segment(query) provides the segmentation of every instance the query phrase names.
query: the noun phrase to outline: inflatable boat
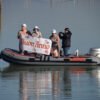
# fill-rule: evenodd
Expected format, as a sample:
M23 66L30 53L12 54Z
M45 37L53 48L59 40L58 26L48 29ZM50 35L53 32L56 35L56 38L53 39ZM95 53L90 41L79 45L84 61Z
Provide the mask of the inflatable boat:
M27 54L23 55L21 54L16 50L11 49L7 48L1 51L1 59L2 59L7 62L11 64L27 65L36 66L87 66L91 65L89 66L93 65L93 66L98 64L92 60L91 57L92 56L86 55L77 56L73 55L70 55L66 57L54 58L50 56L39 55L35 57L34 58L33 54Z

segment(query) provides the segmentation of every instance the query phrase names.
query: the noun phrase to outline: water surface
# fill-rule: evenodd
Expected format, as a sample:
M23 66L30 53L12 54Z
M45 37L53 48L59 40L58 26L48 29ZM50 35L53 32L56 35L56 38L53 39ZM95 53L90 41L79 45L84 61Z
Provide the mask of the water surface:
M78 47L80 53L87 53L91 47L100 47L100 42L99 44L100 38L100 0L0 0L0 51L5 48L9 48L18 49L18 46L17 33L20 29L20 27L22 23L26 23L28 26L28 28L31 32L35 24L39 26L44 37L49 37L51 33L52 29L56 28L57 32L62 31L63 31L65 27L69 27L73 35L72 36L72 45L69 53L73 53ZM84 67L80 66L76 67L70 67L66 66L64 67L60 66L60 67L55 66L49 67L50 66L42 67L37 66L39 67L20 66L10 65L4 61L0 60L0 100L55 100L100 100L100 68L98 67L92 66L95 68L91 68L88 66Z
M49 67L50 66L42 67L37 66L39 67L17 66L14 66L10 65L9 67L2 69L2 71L0 73L0 99L3 100L8 100L12 99L17 100L55 100L94 100L99 100L100 98L100 68L90 68L89 66L85 67L80 66L76 67L77 66L63 67L55 67L57 66Z

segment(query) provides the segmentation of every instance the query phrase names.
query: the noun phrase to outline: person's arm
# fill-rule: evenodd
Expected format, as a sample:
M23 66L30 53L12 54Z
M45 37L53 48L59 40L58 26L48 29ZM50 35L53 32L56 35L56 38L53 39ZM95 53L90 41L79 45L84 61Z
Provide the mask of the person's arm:
M73 34L71 33L73 32L69 31L70 32L70 36Z
M59 32L59 34L58 34L60 39L62 39L64 36L63 32Z
M60 39L58 35L57 36L57 43L60 51Z
M36 37L36 35L33 31L32 36L32 37Z
M20 30L17 34L17 37L19 40L20 36Z
M42 38L42 33L40 31L40 38Z
M53 41L52 36L51 36L48 38L52 41Z
M59 44L60 40L60 39L58 35L57 36L57 41Z
M31 36L32 36L32 33L29 31L27 31L27 34Z
M68 33L68 37L71 38L72 33L69 31Z

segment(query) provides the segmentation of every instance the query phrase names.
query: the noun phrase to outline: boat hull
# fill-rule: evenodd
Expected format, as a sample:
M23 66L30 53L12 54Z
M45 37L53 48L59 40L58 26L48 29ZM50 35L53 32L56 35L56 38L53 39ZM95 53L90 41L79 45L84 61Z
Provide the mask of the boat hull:
M5 61L12 64L13 62L13 64L24 65L39 66L93 66L97 65L97 63L92 61L72 61L73 56L72 58L71 56L71 60L70 62L70 57L67 57L65 60L62 56L62 58L50 58L49 62L48 60L43 61L45 60L35 59L34 57L30 56L26 55L28 56L24 55L22 55L18 53L18 51L10 49L4 49L1 53L1 58Z

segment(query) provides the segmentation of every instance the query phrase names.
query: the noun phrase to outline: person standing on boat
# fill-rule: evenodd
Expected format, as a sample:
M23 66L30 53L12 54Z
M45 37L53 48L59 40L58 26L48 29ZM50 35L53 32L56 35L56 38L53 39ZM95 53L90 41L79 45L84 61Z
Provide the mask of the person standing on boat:
M33 29L32 36L34 40L34 37L38 38L42 38L42 33L40 32L40 28L37 26L36 25ZM43 55L42 54L34 53L35 58L36 57L39 57L40 55L40 61L43 57Z
M36 25L33 29L32 37L33 36L34 37L41 38L42 37L42 33L40 32L40 28L37 26Z
M62 45L64 56L67 56L68 54L68 50L70 49L71 43L71 36L72 34L70 30L68 29L70 28L66 28L65 27L64 32L60 32L59 35L60 39L62 39Z
M26 24L22 24L21 26L21 30L19 31L17 36L19 40L19 50L21 54L25 54L24 53L22 46L22 39L29 36L32 36L31 32L27 30L27 25Z
M58 35L56 30L54 29L53 29L51 37L50 35L51 42L52 40L52 45L51 54L55 57L59 57L60 55L60 40L59 35Z

